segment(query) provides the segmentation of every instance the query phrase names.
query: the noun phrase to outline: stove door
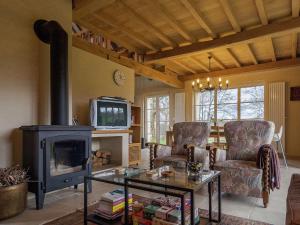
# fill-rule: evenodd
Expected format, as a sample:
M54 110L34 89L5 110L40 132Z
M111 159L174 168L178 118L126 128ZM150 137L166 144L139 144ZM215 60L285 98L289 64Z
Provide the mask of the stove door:
M44 158L45 162L44 164L46 168L44 168L45 175L46 181L45 179L46 190L49 191L53 190L57 188L65 187L80 183L83 181L83 176L88 174L89 169L88 160L90 149L90 141L89 137L78 135L64 135L51 137L45 139Z

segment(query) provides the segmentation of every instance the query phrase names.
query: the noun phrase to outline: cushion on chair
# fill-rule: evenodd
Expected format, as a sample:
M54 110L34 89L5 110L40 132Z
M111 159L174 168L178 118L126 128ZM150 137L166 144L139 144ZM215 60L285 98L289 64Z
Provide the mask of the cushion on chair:
M260 147L265 144L271 144L274 134L275 126L273 122L267 121L254 120L248 121L235 121L227 122L224 127L225 136L228 147L227 160L237 160L256 161L257 154Z
M178 155L186 155L186 152L184 148L184 145L188 144L192 144L198 147L205 148L207 143L208 138L210 133L210 127L209 123L203 122L182 122L178 123L175 123L173 127L174 135L174 146L173 153L171 154Z
M176 168L186 168L187 157L184 155L173 155L171 156L167 156L160 158L158 158L154 159L154 166L155 168L166 165L170 165Z
M214 164L214 169L221 171L221 180L222 192L248 196L257 197L261 198L262 184L262 170L257 168L256 167L256 163L252 161L236 160L227 160L225 161L219 161Z

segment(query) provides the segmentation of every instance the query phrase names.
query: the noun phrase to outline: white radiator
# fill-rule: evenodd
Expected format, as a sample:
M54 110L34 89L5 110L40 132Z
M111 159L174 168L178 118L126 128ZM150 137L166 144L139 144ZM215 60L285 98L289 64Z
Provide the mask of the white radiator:
M275 124L275 132L277 133L280 128L280 126L283 126L282 142L284 147L285 147L285 121L286 117L285 108L285 82L275 82L269 84L269 120L274 122Z

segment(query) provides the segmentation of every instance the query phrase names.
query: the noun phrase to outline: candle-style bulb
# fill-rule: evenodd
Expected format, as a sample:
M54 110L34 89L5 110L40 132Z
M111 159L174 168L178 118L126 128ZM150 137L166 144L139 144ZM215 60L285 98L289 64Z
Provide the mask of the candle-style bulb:
M194 87L195 83L195 81L192 82L192 87Z
M219 80L220 84L222 82L222 78L220 76Z
M207 81L208 82L210 82L210 78L208 76Z
M229 80L226 80L226 84L228 85L229 84Z
M200 82L200 79L197 79L197 84L201 83Z
M212 88L212 84L209 84L209 88Z
M203 86L201 83L200 85L199 85L201 89Z

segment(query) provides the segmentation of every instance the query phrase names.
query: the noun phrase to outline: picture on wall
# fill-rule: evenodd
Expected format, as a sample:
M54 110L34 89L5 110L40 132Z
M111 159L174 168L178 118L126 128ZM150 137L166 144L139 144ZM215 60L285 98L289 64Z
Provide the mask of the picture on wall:
M300 86L296 86L298 87L291 87L290 90L290 100L293 101L300 101Z

